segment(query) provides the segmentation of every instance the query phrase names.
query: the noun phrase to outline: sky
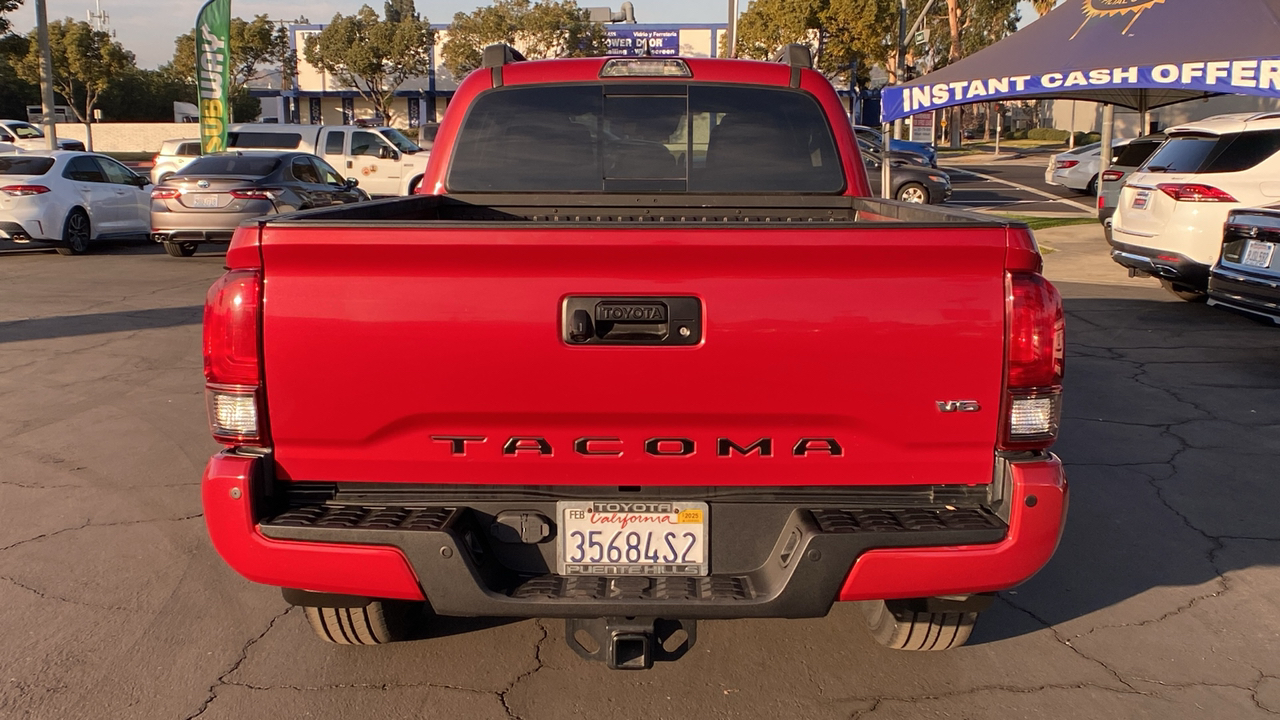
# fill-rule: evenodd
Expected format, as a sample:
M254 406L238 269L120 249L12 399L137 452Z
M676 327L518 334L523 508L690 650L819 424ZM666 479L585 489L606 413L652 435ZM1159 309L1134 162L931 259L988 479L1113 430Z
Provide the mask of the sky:
M140 67L153 69L169 61L173 53L173 39L191 29L203 0L97 0L110 19L110 25L125 48L133 52ZM247 18L264 13L275 19L292 19L305 17L313 22L327 22L335 13L352 14L366 1L381 13L383 0L232 0L232 15ZM707 23L724 21L727 15L728 0L632 0L638 21L658 23ZM417 11L433 23L447 23L457 11L469 12L482 3L477 0L416 0ZM87 12L95 9L95 0L45 0L50 21L65 17L85 21ZM10 16L14 31L25 34L35 26L34 0L25 0L24 5ZM622 0L579 0L579 5L586 7L610 4L616 9ZM1019 3L1024 23L1037 17L1026 1ZM740 0L740 6L744 11L749 0Z

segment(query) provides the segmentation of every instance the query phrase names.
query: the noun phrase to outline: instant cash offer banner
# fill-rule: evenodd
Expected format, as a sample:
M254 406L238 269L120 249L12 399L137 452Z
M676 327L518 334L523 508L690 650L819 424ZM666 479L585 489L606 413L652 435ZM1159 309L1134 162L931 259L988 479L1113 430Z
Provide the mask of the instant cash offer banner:
M202 8L198 16L195 29L196 61L196 75L199 97L198 105L201 130L201 149L204 154L225 151L230 108L229 101L229 64L230 0L210 0Z

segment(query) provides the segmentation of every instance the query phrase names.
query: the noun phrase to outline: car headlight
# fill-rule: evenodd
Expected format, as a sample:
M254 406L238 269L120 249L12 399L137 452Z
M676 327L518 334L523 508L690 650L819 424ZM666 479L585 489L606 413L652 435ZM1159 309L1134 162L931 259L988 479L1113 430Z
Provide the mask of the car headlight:
M943 176L937 175L928 175L928 179L936 183L943 184L949 184L949 178Z

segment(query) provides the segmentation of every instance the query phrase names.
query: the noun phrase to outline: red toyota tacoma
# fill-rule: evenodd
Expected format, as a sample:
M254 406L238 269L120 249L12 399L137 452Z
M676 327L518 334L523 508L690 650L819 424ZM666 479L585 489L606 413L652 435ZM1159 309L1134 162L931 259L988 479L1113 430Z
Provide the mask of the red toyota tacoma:
M834 602L860 602L873 638L894 649L937 650L962 644L993 595L1036 574L1057 547L1067 505L1066 476L1049 448L1058 430L1064 353L1062 301L1044 277L1035 239L1025 226L985 216L871 199L852 128L833 88L794 46L777 62L637 57L523 61L506 47L492 47L445 113L421 195L260 219L239 228L205 310L204 358L212 432L227 447L209 461L202 498L213 545L232 568L252 581L280 586L324 640L370 645L398 639L433 615L564 618L568 642L581 656L629 669L680 656L694 644L697 619L825 616Z

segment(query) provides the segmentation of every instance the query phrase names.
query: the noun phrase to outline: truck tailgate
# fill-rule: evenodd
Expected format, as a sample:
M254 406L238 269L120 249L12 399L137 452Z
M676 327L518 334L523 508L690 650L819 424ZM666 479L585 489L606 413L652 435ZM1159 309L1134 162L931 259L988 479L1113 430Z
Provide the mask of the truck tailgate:
M261 238L264 285L263 353L270 433L278 477L284 480L417 483L779 486L985 483L991 480L1003 375L1006 229L993 227L925 229L890 224L749 227L529 224L357 228L265 225ZM692 296L702 300L702 340L684 347L576 346L563 339L562 302L577 296Z

